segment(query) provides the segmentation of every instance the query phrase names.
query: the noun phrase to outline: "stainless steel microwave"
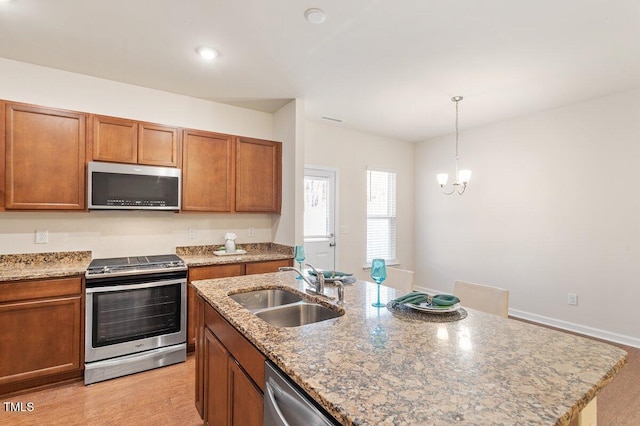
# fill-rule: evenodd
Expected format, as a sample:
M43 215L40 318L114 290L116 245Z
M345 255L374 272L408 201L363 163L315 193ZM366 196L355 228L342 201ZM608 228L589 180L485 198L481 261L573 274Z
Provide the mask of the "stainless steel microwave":
M88 209L93 210L154 210L177 211L181 208L181 169L174 168L98 162L89 162L88 167Z

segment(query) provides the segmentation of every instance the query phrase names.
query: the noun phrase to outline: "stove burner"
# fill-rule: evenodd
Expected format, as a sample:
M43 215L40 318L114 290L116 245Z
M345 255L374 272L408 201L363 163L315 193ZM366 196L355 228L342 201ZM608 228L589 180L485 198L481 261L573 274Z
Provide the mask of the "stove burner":
M108 275L136 275L144 273L179 271L186 270L187 268L183 260L176 255L154 255L152 256L126 257L115 258L93 259L88 268L85 275L87 278Z

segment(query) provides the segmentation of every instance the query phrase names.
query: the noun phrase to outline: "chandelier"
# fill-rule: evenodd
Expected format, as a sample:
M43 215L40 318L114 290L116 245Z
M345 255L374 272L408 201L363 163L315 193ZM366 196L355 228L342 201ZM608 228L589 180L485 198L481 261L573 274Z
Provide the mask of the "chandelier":
M458 141L459 137L458 124L458 103L463 100L463 96L456 96L451 99L456 105L456 118L455 123L456 139L455 148L456 146L455 155L455 180L453 184L453 188L448 192L444 189L448 179L448 173L441 173L437 174L437 180L442 190L443 194L447 195L451 195L455 193L462 195L464 192L469 182L471 174L471 170L458 170L458 159L459 145Z

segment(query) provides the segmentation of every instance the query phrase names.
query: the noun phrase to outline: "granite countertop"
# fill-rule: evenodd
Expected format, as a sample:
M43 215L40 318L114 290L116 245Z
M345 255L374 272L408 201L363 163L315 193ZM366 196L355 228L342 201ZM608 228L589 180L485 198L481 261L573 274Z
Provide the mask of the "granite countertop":
M0 255L0 281L11 281L62 277L70 276L84 275L88 266L91 261L91 251L77 251L71 252L33 253Z
M626 361L626 352L614 346L522 322L467 309L467 317L459 321L444 323L397 317L386 308L372 308L376 296L376 284L361 281L345 286L345 296L344 315L339 318L295 328L276 328L259 319L226 296L253 289L269 287L292 288L303 292L304 284L295 279L295 271L193 282L198 292L235 327L341 423L347 425L377 425L528 424L567 425L619 371ZM382 287L382 301L386 302L400 295L393 289ZM335 288L328 287L327 293L335 292Z
M84 275L92 259L92 251L74 251L68 252L31 253L0 255L0 281L11 281L53 278L80 275ZM271 243L239 244L238 249L243 249L248 252L243 255L218 256L212 253L218 249L218 245L176 247L176 252L185 262L187 266L199 266L229 264L287 259L293 259L293 247Z
M176 248L176 254L182 258L188 267L232 264L250 262L290 259L293 259L293 248L273 243L258 243L256 244L240 244L236 247L246 251L246 254L238 255L230 255L218 256L213 253L221 246L188 246Z

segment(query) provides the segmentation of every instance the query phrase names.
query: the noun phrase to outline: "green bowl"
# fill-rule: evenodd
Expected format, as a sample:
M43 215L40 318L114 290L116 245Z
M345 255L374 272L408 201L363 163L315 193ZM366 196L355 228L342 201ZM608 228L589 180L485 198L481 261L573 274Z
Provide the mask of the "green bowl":
M435 295L432 299L432 304L440 306L451 306L461 301L456 296L448 295Z

